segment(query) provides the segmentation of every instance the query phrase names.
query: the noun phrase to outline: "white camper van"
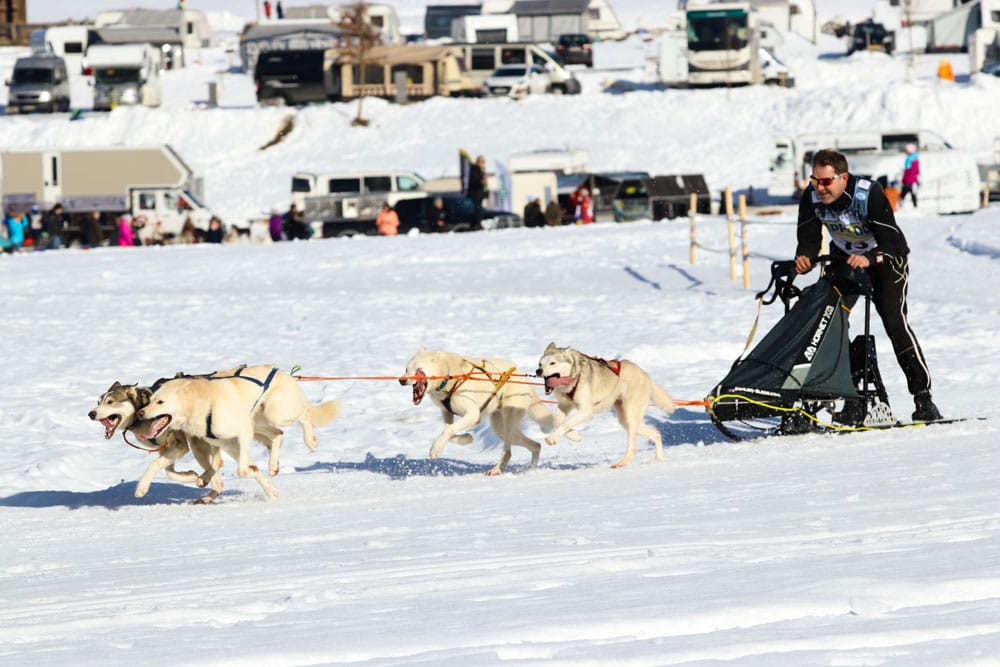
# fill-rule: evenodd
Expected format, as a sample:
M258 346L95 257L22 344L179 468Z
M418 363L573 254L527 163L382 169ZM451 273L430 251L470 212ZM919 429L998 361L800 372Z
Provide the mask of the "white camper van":
M923 214L940 215L972 212L980 207L981 185L978 166L971 155L955 150L920 150L920 183L917 189L918 211ZM877 181L884 186L888 184L901 182L905 156L902 152L864 154L850 157L850 170L853 174Z
M160 72L161 64L161 51L150 44L105 45L89 46L86 55L86 66L94 74L94 110L110 110L120 105L139 105L158 107L161 102Z
M519 37L517 16L512 14L494 14L490 15L467 15L453 19L451 23L451 37L456 42L481 43L502 43L519 41Z
M54 26L47 29L44 34L44 47L46 52L63 58L69 75L79 75L83 70L84 57L90 41L90 27L79 25L68 25L64 26Z
M812 156L819 149L832 148L845 154L853 171L855 156L870 153L884 152L895 155L901 155L905 146L911 143L916 144L921 151L951 150L951 145L942 137L932 130L897 130L860 132L832 132L793 136L781 135L773 138L770 160L768 197L781 199L796 198L805 189L811 169Z

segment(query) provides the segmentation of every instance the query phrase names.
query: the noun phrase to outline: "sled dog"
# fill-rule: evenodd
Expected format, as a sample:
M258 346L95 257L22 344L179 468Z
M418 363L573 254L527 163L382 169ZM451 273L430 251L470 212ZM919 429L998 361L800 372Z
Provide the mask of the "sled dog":
M159 457L150 464L138 482L134 494L137 499L147 495L152 480L159 471L165 469L167 476L172 480L190 483L197 483L201 486L211 485L212 491L198 502L209 502L221 493L223 486L220 476L215 472L207 479L202 476L208 471L216 471L222 466L221 455L201 438L189 438L180 431L165 432L153 445L160 446ZM87 414L91 420L100 422L105 427L105 438L110 440L116 432L129 431L137 435L146 434L150 421L137 419L137 412L146 406L152 393L152 388L136 385L123 385L116 380L99 398L97 406ZM173 465L190 450L204 471L201 475L192 471L177 472Z
M148 405L138 413L138 418L151 421L145 439L155 438L165 431L180 431L191 437L202 438L211 445L224 451L237 462L237 474L241 477L254 476L270 500L277 497L276 491L250 458L250 448L255 437L270 448L269 472L272 476L277 474L279 467L279 454L284 428L296 421L301 425L305 443L314 452L319 445L312 428L327 424L339 415L339 401L330 401L317 405L310 404L296 379L273 366L259 365L221 371L205 376L183 376L166 381L152 393Z
M616 468L627 466L634 457L636 437L639 433L654 442L657 460L662 460L662 440L659 432L643 422L645 410L651 400L660 408L670 414L676 407L669 394L652 380L648 374L628 359L607 361L586 355L572 348L561 348L550 342L540 359L536 375L545 379L545 394L555 393L557 398L556 429L546 437L546 443L553 445L572 428L589 421L594 415L614 407L619 422L627 432L627 449L624 457L611 467ZM568 416L572 410L576 411L572 416Z
M462 445L469 445L474 438L467 431L489 416L492 429L504 442L504 451L497 465L486 474L500 475L510 460L512 444L524 447L531 452L531 466L537 466L541 448L539 443L527 437L521 430L521 423L526 414L546 432L554 427L553 415L543 404L530 386L509 378L517 371L515 363L506 359L466 356L444 351L421 348L409 361L399 382L403 386L412 385L412 401L417 406L427 394L441 411L445 427L430 448L429 458L438 458L449 441Z

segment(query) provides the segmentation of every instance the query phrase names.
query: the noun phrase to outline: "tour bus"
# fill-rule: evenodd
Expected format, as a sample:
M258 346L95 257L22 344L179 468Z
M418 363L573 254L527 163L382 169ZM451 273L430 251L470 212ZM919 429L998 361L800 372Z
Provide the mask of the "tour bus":
M751 2L726 2L709 4L689 5L686 12L687 32L687 83L692 86L712 86L757 84L762 82L759 57L759 34Z

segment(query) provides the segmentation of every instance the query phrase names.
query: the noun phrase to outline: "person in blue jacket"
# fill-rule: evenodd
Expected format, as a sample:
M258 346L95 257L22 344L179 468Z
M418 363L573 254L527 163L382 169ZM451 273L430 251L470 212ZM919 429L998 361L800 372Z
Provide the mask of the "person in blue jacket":
M9 252L19 252L23 246L26 236L30 227L30 221L26 214L17 212L12 209L8 209L4 222L6 227L9 244Z

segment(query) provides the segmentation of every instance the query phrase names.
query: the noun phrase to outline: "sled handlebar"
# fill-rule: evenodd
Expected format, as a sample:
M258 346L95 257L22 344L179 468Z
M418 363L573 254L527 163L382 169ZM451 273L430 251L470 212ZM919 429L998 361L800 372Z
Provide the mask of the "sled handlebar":
M870 296L872 291L871 276L863 269L853 269L847 265L845 257L826 254L809 258L813 265L825 266L823 277L838 285L845 292ZM764 305L769 305L780 297L787 307L791 299L796 298L801 294L801 290L792 284L798 274L795 259L771 262L771 280L767 288L757 294L755 298L761 299ZM774 292L769 299L764 299L773 287Z

